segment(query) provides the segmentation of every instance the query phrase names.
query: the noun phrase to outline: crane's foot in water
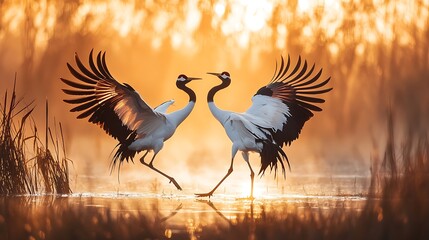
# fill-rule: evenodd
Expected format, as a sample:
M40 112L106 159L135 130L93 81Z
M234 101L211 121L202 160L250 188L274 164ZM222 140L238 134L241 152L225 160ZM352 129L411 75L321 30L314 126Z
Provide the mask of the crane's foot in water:
M169 177L170 183L173 183L178 190L182 190L182 189L179 184L175 181L175 179L171 177L170 179Z
M180 186L173 177L171 177L163 172L156 168L152 165L152 162L148 163L144 162L144 160L141 160L141 163L146 166L162 175L163 176L170 180L170 183L173 183L178 190L182 190L182 188Z
M195 196L198 197L209 197L209 198L213 195L213 191L206 193L196 193Z

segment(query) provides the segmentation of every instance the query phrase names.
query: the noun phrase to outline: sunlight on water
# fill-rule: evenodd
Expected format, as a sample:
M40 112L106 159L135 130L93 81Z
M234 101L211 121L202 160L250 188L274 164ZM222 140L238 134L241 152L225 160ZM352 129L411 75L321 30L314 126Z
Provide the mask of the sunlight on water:
M125 217L138 214L143 214L157 224L166 224L166 236L179 234L184 232L192 234L201 231L201 227L214 224L232 226L240 219L247 217L254 221L268 214L279 213L286 214L290 213L299 216L312 212L327 215L338 209L346 212L360 212L367 198L352 196L312 196L296 194L285 195L280 197L261 198L253 201L245 199L238 199L230 195L217 195L210 200L204 199L197 199L192 195L176 195L154 194L128 193L75 193L75 194L52 198L52 196L31 196L32 204L43 212L43 208L54 206L58 208L76 207L82 210L93 208L98 209L102 218L105 208L115 216L115 212Z

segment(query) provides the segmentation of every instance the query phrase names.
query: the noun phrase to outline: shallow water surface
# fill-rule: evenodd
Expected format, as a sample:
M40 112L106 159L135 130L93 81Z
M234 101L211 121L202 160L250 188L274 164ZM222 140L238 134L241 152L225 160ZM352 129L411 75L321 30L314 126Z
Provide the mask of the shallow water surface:
M156 211L161 218L168 216L164 221L175 222L182 222L191 218L198 218L202 215L209 216L207 221L214 221L231 219L248 213L257 218L263 210L266 214L273 211L308 209L330 211L340 208L348 210L359 211L365 202L366 196L368 179L364 177L337 176L331 177L310 177L302 176L289 179L290 184L280 187L273 184L266 186L253 201L243 197L240 193L233 191L241 187L229 183L227 190L220 189L210 198L196 198L192 189L186 189L179 191L162 190L162 193L144 193L149 191L129 192L124 191L112 192L107 191L99 192L82 192L65 196L66 201L72 204L89 207L108 208L114 211L122 211L139 212L151 214Z
M197 198L193 195L189 195L126 193L76 193L71 195L62 197L62 200L66 201L70 204L85 208L92 208L107 209L112 212L116 212L120 213L127 212L131 214L136 213L140 213L151 217L153 221L162 222L173 231L189 231L198 226L214 224L234 224L238 218L248 217L254 219L260 218L263 214L272 213L286 214L289 213L296 213L308 211L316 211L324 213L329 213L336 210L345 211L353 211L357 212L361 211L367 199L361 196L325 196L292 194L288 195L272 195L252 200L244 198L238 198L233 195L218 194L210 198Z
M144 226L136 226L142 229L153 228L162 231L161 235L166 237L173 236L192 236L200 234L208 226L224 227L233 226L244 219L251 222L262 220L267 216L277 216L281 219L290 216L294 217L317 216L333 216L361 212L368 200L364 193L366 188L365 181L354 178L337 178L309 179L293 179L295 183L280 188L269 185L253 200L244 198L239 194L233 192L234 188L228 185L229 192L221 190L210 198L197 198L191 189L184 189L184 191L161 191L161 193L131 192L122 191L112 192L80 192L67 195L38 195L2 197L2 204L7 208L16 208L23 209L35 223L42 221L70 221L73 226L77 222L90 229L94 228L94 222L102 222L107 225L104 231L108 231L118 224L143 224L134 221L144 219ZM43 226L32 226L43 231L49 231Z

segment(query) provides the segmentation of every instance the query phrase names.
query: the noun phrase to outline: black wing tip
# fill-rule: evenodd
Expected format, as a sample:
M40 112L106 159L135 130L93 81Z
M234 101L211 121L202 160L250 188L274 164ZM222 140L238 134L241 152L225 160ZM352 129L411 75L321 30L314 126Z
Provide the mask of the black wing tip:
M288 52L287 56L287 60L290 61L290 55ZM282 54L279 56L281 57L281 61L284 62L284 58Z
M302 60L301 55L298 55L298 59L293 69L287 74L289 68L290 60L290 56L288 53L288 62L286 66L285 65L283 56L281 54L281 65L277 70L277 61L276 64L276 69L273 77L269 84L264 87L271 88L274 92L274 89L279 89L280 95L288 93L291 94L306 94L311 95L320 94L331 91L333 88L318 90L319 89L327 84L331 79L330 75L325 81L319 81L323 71L322 67L317 73L313 73L315 67L315 63L313 63L311 68L308 68L308 63L306 59ZM294 89L293 91L290 89Z
M109 80L115 80L111 73L109 71L105 60L107 51L99 51L94 59L94 47L90 51L88 60L90 69L88 69L83 65L81 61L77 52L74 52L75 61L77 65L77 68L73 67L68 61L66 64L69 70L74 76L80 80L90 84L94 84L98 80L102 79ZM81 70L79 72L75 69Z
M290 78L295 76L296 75L300 75L301 77L307 72L312 72L315 66L314 62L311 69L307 71L307 67L308 63L307 59L303 59L302 55L298 55L298 58L294 68L288 76L284 77L289 69L287 65L284 69L283 67L285 63L285 59L282 54L281 56L280 54L281 62L281 66L278 70L277 65L277 60L275 63L276 65L273 78L272 78L271 82L284 82ZM287 64L290 64L291 58L290 54L287 54ZM324 68L320 68L318 75L322 73L323 69ZM300 68L303 71L299 74L297 74L297 73ZM309 77L307 74L304 78L304 79ZM304 61L303 65L302 61ZM300 79L302 78L297 77Z
M331 76L330 76L324 81L329 82L331 80ZM331 87L331 89L332 89L332 88Z
M96 53L99 54L106 53L105 49L104 51L102 50L100 50ZM90 53L91 54L95 53L94 52L94 48L91 48Z
M95 57L96 57L96 58L100 56L101 58L101 56L106 54L106 51L100 50L99 50L96 55ZM92 57L94 56L94 48L92 48L89 54L89 56L91 60L95 58Z

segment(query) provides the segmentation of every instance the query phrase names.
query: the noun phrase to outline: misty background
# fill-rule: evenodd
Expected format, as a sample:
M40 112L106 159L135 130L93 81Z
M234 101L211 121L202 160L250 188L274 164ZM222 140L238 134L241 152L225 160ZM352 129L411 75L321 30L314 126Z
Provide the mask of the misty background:
M381 154L387 134L387 119L390 111L394 118L398 147L403 139L427 133L429 114L429 1L335 1L331 0L295 1L205 1L184 0L170 1L57 1L53 0L19 1L2 0L0 6L0 94L12 88L16 73L19 94L28 103L35 99L34 117L37 124L44 125L44 102L49 101L51 126L55 121L63 124L68 156L73 162L71 170L71 186L74 191L155 188L159 184L168 191L174 191L174 186L135 160L135 164L122 164L119 185L116 173L109 173L111 151L117 143L95 125L76 119L77 114L69 112L70 106L62 101L67 96L60 90L66 86L58 78L74 79L65 66L67 62L75 66L73 53L77 52L86 65L89 51L106 51L106 61L112 75L119 81L132 85L152 108L169 99L177 100L169 111L181 109L188 101L187 95L175 87L175 80L180 73L204 79L188 84L197 93L197 104L190 116L182 124L155 159L154 165L171 175L186 189L194 191L209 190L226 172L230 161L231 143L220 125L209 112L206 101L206 93L220 81L206 72L230 71L232 79L232 86L216 94L215 101L220 108L241 112L250 106L252 97L260 87L268 83L281 56L291 55L292 64L296 62L299 55L310 64L316 63L316 69L323 68L322 78L332 77L329 85L334 90L324 95L323 111L317 113L304 127L299 139L284 149L291 163L292 171L287 173L290 178L274 180L273 172L255 180L256 188L271 184L281 187L294 183L294 176L343 176L360 177L369 175L372 154ZM238 153L234 167L234 172L222 186L229 189L234 184L250 186L248 168ZM251 154L253 169L259 169L260 161L257 154Z

